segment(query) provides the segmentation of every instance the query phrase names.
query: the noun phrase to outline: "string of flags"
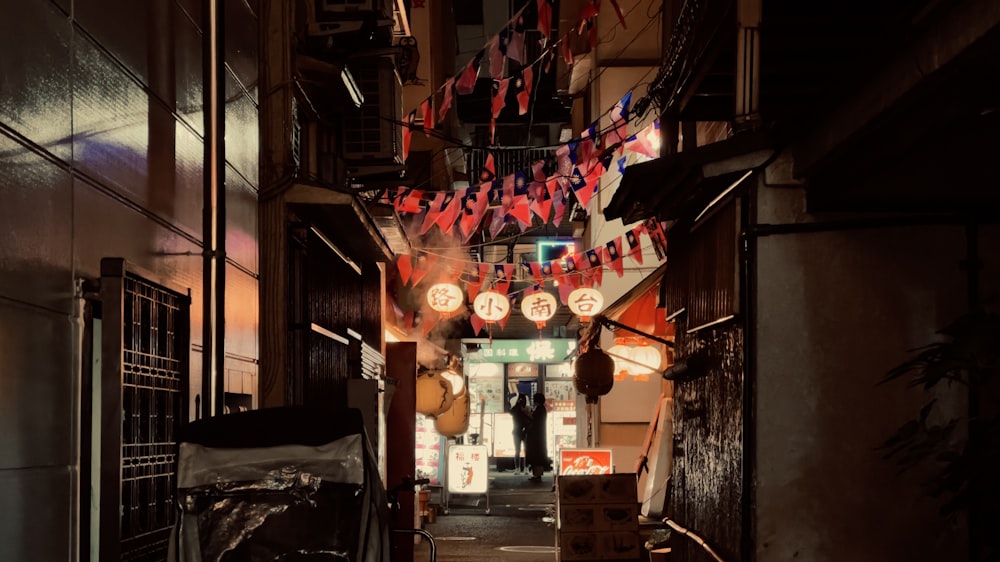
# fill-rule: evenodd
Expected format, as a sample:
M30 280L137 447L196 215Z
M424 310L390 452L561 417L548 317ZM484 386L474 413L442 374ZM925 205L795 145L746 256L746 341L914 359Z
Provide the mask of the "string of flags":
M408 113L403 131L403 159L407 158L411 132L419 115L422 119L424 133L429 136L436 123L444 121L451 108L455 95L468 95L474 91L482 63L486 57L492 83L490 137L494 138L496 120L507 103L508 92L512 92L518 105L518 115L527 113L535 77L541 72L548 73L559 48L567 65L574 64L569 38L570 32L581 36L585 34L592 49L597 45L597 28L596 19L600 11L600 0L592 0L583 7L577 19L577 25L556 41L551 41L553 0L535 0L536 29L541 33L542 54L533 61L526 61L525 34L526 30L525 13L531 4L527 3L470 58L459 73L446 79L444 84ZM609 0L623 28L626 28L625 17L617 0ZM435 98L441 93L441 105L435 109ZM511 66L508 61L518 63Z
M470 321L478 333L485 323L498 323L502 330L508 316L511 301L520 297L523 304L530 295L540 295L547 284L557 286L560 304L571 308L580 307L583 315L599 296L597 291L579 291L601 286L604 268L609 268L621 278L624 274L623 258L630 257L641 265L643 261L643 237L647 237L659 261L666 259L667 241L663 224L651 217L625 233L602 245L579 252L568 253L559 259L517 264L505 263L494 264L454 259L423 251L398 256L395 264L402 287L408 290L425 290L433 310L429 312L411 311L404 313L404 328L412 330L416 321L425 336L437 321L454 315L464 301L460 290L443 287L463 285L468 302L474 306ZM523 268L534 283L526 289L511 291L517 267ZM487 300L478 299L482 293L489 293ZM557 306L553 296L549 308Z

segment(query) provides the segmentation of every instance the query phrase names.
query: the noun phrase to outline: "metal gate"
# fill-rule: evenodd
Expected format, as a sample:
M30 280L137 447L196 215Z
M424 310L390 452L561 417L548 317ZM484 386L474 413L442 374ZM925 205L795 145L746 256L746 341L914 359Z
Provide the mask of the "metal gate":
M176 430L187 418L187 391L189 384L189 298L145 280L127 271L123 260L103 260L101 288L104 330L102 340L103 368L101 390L102 411L101 560L160 561L165 559L169 536L176 512L174 493L176 486ZM117 475L109 470L116 465L121 468Z

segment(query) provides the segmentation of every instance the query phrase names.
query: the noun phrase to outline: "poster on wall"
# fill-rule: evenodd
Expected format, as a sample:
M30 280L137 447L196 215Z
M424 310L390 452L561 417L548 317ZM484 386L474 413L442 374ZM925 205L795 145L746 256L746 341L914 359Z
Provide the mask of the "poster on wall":
M415 469L416 479L422 479L427 478L431 484L440 484L442 476L441 449L443 439L434 427L434 420L422 415L417 415L415 441Z
M580 475L611 474L613 469L611 449L559 449L559 475Z
M480 364L466 364L466 372L468 376L470 394L473 398L472 407L474 413L484 412L489 413L501 413L505 411L504 404L505 398L503 365L496 363L484 363Z
M481 445L452 445L448 450L447 488L450 494L487 494L489 477L488 462L489 456L486 447Z

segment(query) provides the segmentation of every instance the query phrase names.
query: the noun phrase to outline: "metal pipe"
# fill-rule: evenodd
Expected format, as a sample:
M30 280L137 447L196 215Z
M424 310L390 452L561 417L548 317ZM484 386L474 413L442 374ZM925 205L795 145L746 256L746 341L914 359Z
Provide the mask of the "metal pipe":
M671 348L675 347L673 342L641 331L637 329L620 323L602 316L597 319L603 325L623 329L644 337L661 343Z
M224 3L217 0L206 0L203 9L203 28L202 32L203 66L204 162L203 171L203 320L202 397L203 417L207 418L224 413L225 303L225 271L226 263L225 240L226 216L225 193L225 106L220 89L224 87Z

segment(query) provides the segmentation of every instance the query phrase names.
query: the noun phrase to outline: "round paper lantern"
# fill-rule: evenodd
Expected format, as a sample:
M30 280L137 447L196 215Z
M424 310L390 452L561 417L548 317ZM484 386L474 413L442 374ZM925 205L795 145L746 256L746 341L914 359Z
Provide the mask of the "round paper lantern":
M630 348L632 363L627 365L628 372L633 375L649 375L658 370L661 365L662 359L659 350L654 346L646 344L641 344Z
M464 303L464 296L460 287L451 283L438 283L431 286L426 293L426 300L431 309L443 314L455 313Z
M510 313L510 302L507 296L497 291L490 290L479 293L474 300L473 305L474 313L488 323L496 323L504 319Z
M596 289L588 287L582 287L574 290L568 295L567 304L571 311L575 314L579 316L582 322L589 322L590 317L598 314L603 310L604 302L603 295Z
M545 292L537 292L524 297L521 304L521 313L528 319L535 322L539 329L543 328L546 321L552 318L556 312L557 304L556 298L552 294Z
M616 338L616 344L607 350L608 355L612 357L614 366L613 372L615 376L619 376L622 378L629 373L630 359L631 359L629 346L620 338Z
M450 383L446 378L442 377L439 371L426 371L417 375L416 384L416 411L430 417L434 417L448 410L454 401L454 393Z
M463 434L468 430L471 410L470 398L467 385L463 384L463 389L457 393L451 406L448 410L435 417L435 428L438 433L446 437L451 437Z
M597 397L607 394L612 388L614 381L614 360L601 349L596 347L590 349L577 358L574 368L574 385L577 391L586 396L588 402L596 402Z

